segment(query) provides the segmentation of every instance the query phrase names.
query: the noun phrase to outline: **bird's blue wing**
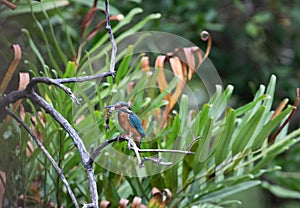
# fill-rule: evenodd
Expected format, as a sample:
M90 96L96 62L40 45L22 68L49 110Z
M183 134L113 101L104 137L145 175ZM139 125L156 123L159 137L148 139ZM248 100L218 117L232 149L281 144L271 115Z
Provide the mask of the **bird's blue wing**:
M134 128L138 130L141 136L142 137L146 136L145 135L143 127L141 122L138 116L133 113L129 114L129 119L130 123Z

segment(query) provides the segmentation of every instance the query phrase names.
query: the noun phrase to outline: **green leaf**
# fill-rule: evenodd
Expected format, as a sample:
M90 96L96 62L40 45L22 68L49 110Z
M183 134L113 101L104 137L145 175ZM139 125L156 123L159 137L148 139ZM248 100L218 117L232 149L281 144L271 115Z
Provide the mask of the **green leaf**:
M266 95L261 95L260 97L251 102L236 109L236 116L238 117L253 109L256 106L262 101L266 99L270 99L270 96Z
M257 136L256 136L252 145L252 149L254 150L260 147L267 137L269 136L276 126L280 124L287 115L289 115L294 108L294 106L290 106L282 112L272 120L268 122L267 123L267 124L263 126L263 127Z
M300 193L299 191L293 190L280 186L276 185L272 185L266 182L263 182L262 185L262 187L268 190L273 194L278 197L286 199L300 199Z
M251 173L255 174L260 171L260 169L264 167L267 163L272 161L276 156L285 151L293 144L295 144L296 140L294 139L290 139L292 140L282 140L279 142L275 143L265 150L262 150L262 153L255 157L262 157L262 158L255 166L251 171Z
M234 139L234 142L232 146L232 151L234 155L238 153L243 151L249 142L259 123L261 119L264 112L265 112L265 108L264 106L260 106L260 107L257 111L249 120L245 125L240 126L240 131L239 131Z
M104 194L106 198L106 200L110 201L112 206L115 207L117 207L117 205L120 199L120 195L119 197L118 192L115 186L108 177L103 177L103 185L104 185L103 187L105 191L104 190Z
M276 86L276 76L274 75L272 75L269 82L266 92L266 96L267 94L270 98L271 99L267 99L263 101L263 105L265 106L267 111L269 111L271 109L273 102L274 95Z
M46 11L56 9L60 7L63 7L69 4L69 1L65 0L54 1L52 0L42 0L44 1L36 2L31 2L32 8L28 5L29 4L24 2L16 4L17 8L14 10L7 9L3 11L1 11L1 16L4 17L11 16L20 15L24 14L29 13L32 11L35 13L39 13L43 11Z
M46 11L44 10L43 9L43 13L48 23L48 28L49 26L51 36L48 38L51 38L52 39L51 46L55 46L52 48L56 49L56 51L49 49L49 52L48 52L51 59L53 55L51 54L56 54L57 56L55 57L59 57L61 60L63 64L67 63L68 59L65 54L65 53L62 49L57 40L57 38L55 34L54 29L52 25L51 21ZM50 61L55 64L54 65L54 66L58 64L56 63L59 61L55 59ZM56 68L59 72L59 68L58 66ZM48 41L47 44L47 45L49 45Z
M188 99L187 95L184 95L184 93L181 97L180 104L180 108L179 115L181 122L180 131L183 132L187 131L186 126L187 128L188 120Z
M253 16L253 19L256 23L263 24L271 20L272 18L272 13L269 11L262 11L264 12L259 12L254 15L256 16Z
M220 164L223 160L224 161L230 152L229 146L231 139L232 141L232 136L234 131L236 115L235 110L229 108L226 115L226 120L224 129L218 145L216 149L215 156L216 165Z
M230 186L217 191L215 191L202 197L197 198L195 203L214 202L218 201L221 199L232 195L243 191L258 185L262 183L261 182L257 180L252 180L254 181L249 181L237 184L237 185Z
M65 72L63 76L63 78L74 77L76 70L75 62L71 61L68 61Z
M119 66L118 69L116 76L116 83L119 84L119 83L124 76L130 72L129 67L132 57L133 51L133 45L129 45L123 59L122 60L122 61Z
M201 147L201 151L198 158L199 162L203 162L207 160L211 155L212 153L212 149L211 147L212 141L216 138L212 136L212 130L213 122L215 122L211 119L208 120L208 124L204 129L203 134L203 138L201 138L201 140L203 139L203 145Z
M45 72L46 70L45 65L46 65L42 56L39 50L31 38L29 31L26 29L22 29L22 32L25 33L25 34L27 37L29 41L29 44L31 48L37 57L41 64L44 69Z
M168 169L168 170L165 171L166 183L166 187L171 190L171 192L175 193L176 191L177 193L178 183L178 165L174 165L173 167Z

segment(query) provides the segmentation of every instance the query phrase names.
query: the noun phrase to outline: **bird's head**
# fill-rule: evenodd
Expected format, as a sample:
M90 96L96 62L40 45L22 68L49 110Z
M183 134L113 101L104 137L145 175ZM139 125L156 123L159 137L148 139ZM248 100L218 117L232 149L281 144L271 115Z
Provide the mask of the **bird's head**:
M111 110L111 111L116 110L118 110L126 113L130 113L132 112L130 106L127 102L118 102L113 105L108 106L104 107L107 108Z

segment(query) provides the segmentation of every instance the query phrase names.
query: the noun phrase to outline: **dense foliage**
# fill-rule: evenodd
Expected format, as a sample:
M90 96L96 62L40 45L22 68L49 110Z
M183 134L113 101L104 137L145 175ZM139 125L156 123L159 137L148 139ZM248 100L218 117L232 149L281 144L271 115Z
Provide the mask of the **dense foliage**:
M117 61L118 74L115 79L108 79L68 85L80 99L81 105L76 107L66 94L53 86L39 85L38 92L49 102L75 127L82 137L87 147L91 150L104 141L120 133L117 122L112 118L110 131L105 131L105 106L120 100L132 102L133 110L139 115L146 130L146 138L142 148L187 149L191 142L198 139L191 148L195 155L178 155L158 154L162 159L172 161L175 165L171 167L162 167L148 163L142 172L137 165L135 158L126 148L125 143L115 143L96 161L95 168L100 199L110 201L115 208L122 197L133 201L135 196L141 197L143 204L155 206L150 191L156 186L159 190L168 189L174 194L168 203L169 207L215 207L234 206L240 203L236 200L227 199L229 196L258 185L283 198L299 199L297 167L293 162L297 162L297 149L286 155L290 162L273 159L300 140L299 129L291 133L286 125L276 137L273 145L269 142L295 107L287 105L287 100L277 108L278 93L293 98L296 91L288 86L292 93L282 94L286 84L280 81L296 67L296 49L292 49L294 56L290 57L288 46L278 45L276 50L263 44L267 40L270 45L275 38L286 44L287 35L282 35L282 28L288 27L292 31L297 30L296 26L288 24L291 17L295 17L295 21L299 20L295 12L285 13L289 5L276 2L253 5L252 11L241 1L228 2L206 1L199 6L197 1L163 1L159 4L154 4L147 1L132 1L125 5L113 2L112 13L116 14L120 11L124 11L124 19L112 22L117 41L122 41L143 28L153 28L182 35L198 43L198 33L204 28L211 30L215 44L212 55L215 64L227 81L233 83L224 88L218 85L213 96L199 104L200 108L189 105L191 98L183 90L168 114L165 125L161 125L161 118L170 101L166 95L174 92L180 81L185 80L189 84L188 79L184 76L179 80L171 65L169 69L168 84L163 92L157 89L161 78L156 70L140 70L144 67L141 54L133 54L134 46L125 47ZM97 34L85 42L93 28L106 17L99 12L96 20L86 27L81 35L83 18L93 5L80 0L62 1L54 7L51 0L39 2L19 4L18 14L2 6L1 45L0 61L4 70L9 65L11 57L7 51L11 43L21 43L25 61L19 65L18 70L29 72L31 76L44 76L56 78L78 76L108 71L109 62L109 38L104 27L97 30ZM0 124L1 148L0 170L6 173L7 179L4 206L50 206L59 207L63 205L73 207L67 193L59 178L47 159L35 145L25 130L11 118ZM88 201L89 189L79 156L69 137L47 113L36 108L35 104L25 99L17 111L22 118L34 131L62 168L80 203ZM247 81L253 81L253 96L247 98L244 105L238 104L231 98L236 92L245 94ZM142 14L142 10L131 5L140 6L152 12L156 10L163 14L162 20L158 14ZM279 172L279 165L287 166L287 172ZM266 85L257 85L259 76L263 79ZM227 48L225 56L218 48ZM129 167L125 170L117 169L125 164ZM6 93L18 85L6 88ZM249 57L249 60L236 57L240 56ZM258 69L253 78L253 68ZM135 172L135 178L127 172ZM98 8L105 7L101 1ZM274 69L275 76L268 72ZM296 77L291 75L290 79L295 81ZM280 85L276 87L277 77ZM280 19L282 24L276 24ZM122 153L123 157L116 159ZM286 107L280 110L280 106Z

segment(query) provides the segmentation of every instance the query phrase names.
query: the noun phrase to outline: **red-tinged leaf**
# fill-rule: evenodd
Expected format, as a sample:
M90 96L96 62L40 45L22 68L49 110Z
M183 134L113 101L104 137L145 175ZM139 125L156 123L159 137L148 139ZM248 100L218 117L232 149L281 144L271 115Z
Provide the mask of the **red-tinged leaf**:
M29 83L30 82L30 78L29 73L25 72L20 72L19 75L19 85L18 90L22 90L26 88L26 87Z
M81 27L80 34L80 38L82 38L84 32L86 27L88 27L91 23L94 18L95 14L96 11L99 10L98 8L94 7L90 9L85 16L82 22Z
M24 73L20 72L19 75L19 85L18 90L22 90L26 88L26 87L29 83L30 82L30 78L29 73ZM21 103L21 100L18 100L17 102L13 104L15 111L18 108ZM21 112L20 113L21 115Z
M169 59L171 67L175 76L178 76L181 80L185 80L184 79L182 68L181 62L179 58L180 57L173 57Z
M195 59L194 55L195 55L192 49L192 47L187 47L185 48L180 48L175 50L175 54L177 54L180 58L183 63L182 64L182 65L185 64L188 72L188 80L190 80L195 71ZM182 55L179 53L180 51L182 54ZM196 46L195 48L197 48ZM186 75L185 76L186 78Z
M162 203L160 207L161 208L166 207L168 203L172 197L172 193L169 189L165 189L164 188L163 193L165 197L165 199Z
M182 61L181 60L182 70L183 79L186 83L186 81L188 77L187 78L188 70L188 65Z
M6 176L5 172L0 171L0 179L1 177L0 184L0 205L4 204L3 203L4 196L5 194L6 180Z
M127 199L121 198L118 205L118 208L127 208L129 204L129 200Z
M89 31L89 33L86 37L84 41L85 43L89 41L91 39L97 34L100 29L102 29L106 22L106 20L101 20L94 28L90 33Z
M186 63L187 61L186 65L188 66L188 80L191 80L192 76L195 72L195 60L194 53L193 53L191 48L190 47L188 48L183 48L183 51L186 58Z
M134 197L132 204L132 206L130 207L135 208L140 208L141 207L142 199L139 197Z
M28 157L29 158L34 150L35 149L31 141L28 141L27 144L26 153L26 157Z
M1 3L13 10L17 9L16 8L16 5L6 0L4 0L0 1L0 3Z
M25 119L25 113L26 115L25 109L23 105L19 105L20 107L19 114L22 121L26 120Z
M162 55L159 55L156 59L155 64L155 68L159 70L158 79L157 81L158 83L159 88L161 92L165 90L167 88L168 84L166 80L165 74L164 71L164 63L166 59L166 56Z
M195 53L198 59L198 63L196 67L197 68L199 68L203 62L204 61L202 51L201 52L200 48L196 47L191 47L192 53L193 51L194 55Z
M154 187L151 192L152 197L149 202L148 205L149 208L162 208L166 207L167 204L170 200L172 196L172 194L170 190L169 189L165 189L162 191L161 192L158 188Z
M127 86L127 94L131 94L130 93L133 89L135 85L135 82L129 82Z
M273 136L270 140L269 143L269 145L274 143L274 142L276 138L286 125L288 124L295 112L298 107L299 103L300 95L300 90L298 87L296 90L296 98L294 104L294 108L291 112L287 119L284 122L279 128L278 130Z
M100 208L109 208L111 204L110 203L109 201L103 200L100 202Z
M203 58L203 61L207 58L210 53L212 45L212 39L210 33L206 32L208 31L202 31L200 35L202 40L205 41L207 41L207 48L205 54Z
M17 44L13 44L12 47L14 54L14 58L9 67L0 85L0 93L4 93L4 92L8 85L19 63L22 57L22 52L21 47Z
M99 31L99 30L103 28L106 23L106 19L105 19L101 21L100 21L87 36L84 41L84 43L85 43L92 39ZM120 21L125 17L122 15L113 15L115 16L111 16L110 19L111 21L115 20Z
M269 119L272 120L280 114L286 106L288 102L288 99L283 99L285 100L282 100L278 106L276 108L271 118Z

